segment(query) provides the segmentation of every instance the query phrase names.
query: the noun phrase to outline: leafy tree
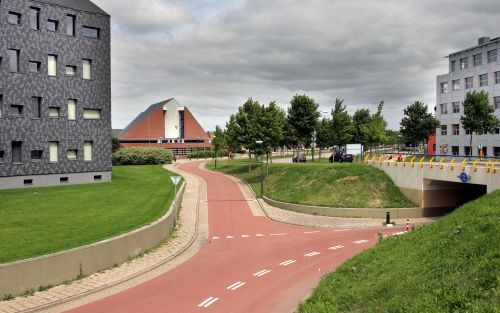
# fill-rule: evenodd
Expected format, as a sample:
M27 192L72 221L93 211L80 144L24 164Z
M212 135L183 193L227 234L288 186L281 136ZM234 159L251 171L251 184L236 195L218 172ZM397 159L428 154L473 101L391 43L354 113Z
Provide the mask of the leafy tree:
M364 109L359 109L354 113L353 118L353 127L354 131L353 138L354 143L360 143L364 146L368 144L369 138L369 130L371 122L371 115L369 109L363 108Z
M213 155L215 159L215 169L217 166L217 159L220 154L224 151L224 147L226 146L225 134L222 129L218 126L216 126L216 129L214 135L212 139L212 143Z
M423 103L418 100L404 109L404 116L400 123L401 127L400 130L403 140L407 145L411 144L415 147L428 141L429 136L435 134L436 129L440 122L432 115L434 114L428 112L428 107Z
M294 147L298 147L300 144L304 144L305 146L309 146L314 129L315 130L320 114L318 111L319 106L315 101L315 100L305 95L295 95L291 101L290 106L288 109L287 122L292 129L288 131L288 135L291 135L290 139Z
M112 137L112 153L113 153L121 149L122 147L122 146L118 138L114 137Z
M331 128L332 144L340 147L344 146L351 141L353 137L354 127L353 129L352 120L350 116L346 110L346 106L343 104L343 100L336 98L335 106L331 113L332 117L331 122Z
M470 132L470 138L471 156L472 154L472 139L474 133L480 134L493 133L500 124L500 120L494 115L495 109L490 103L488 93L485 91L472 91L467 93L463 103L464 113L461 118L461 122L464 129Z
M382 111L384 103L385 102L381 101L378 106L376 113L372 115L371 119L371 123L368 130L369 137L368 140L368 145L373 146L378 145L384 142L386 137L386 131L387 123L382 115Z
M333 139L332 132L331 124L331 120L327 118L323 118L318 124L317 129L317 135L316 144L319 149L319 157L321 160L321 154L323 149L326 149L332 146Z
M263 144L265 149L267 162L269 160L269 156L273 149L279 147L283 140L285 135L284 131L285 121L285 111L282 109L273 101L268 106L263 108L263 115L258 122L261 124L262 136Z
M392 146L401 144L401 142L400 138L401 134L399 131L391 130L386 130L386 134L384 143L388 145L392 145Z

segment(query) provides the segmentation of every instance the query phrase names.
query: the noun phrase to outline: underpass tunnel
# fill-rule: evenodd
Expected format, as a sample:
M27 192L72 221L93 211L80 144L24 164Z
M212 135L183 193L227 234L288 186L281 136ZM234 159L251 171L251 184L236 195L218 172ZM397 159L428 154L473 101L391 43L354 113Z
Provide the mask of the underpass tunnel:
M485 185L465 183L452 182L428 179L423 179L423 192L422 207L428 211L429 216L439 216L450 212L459 206L487 194L487 186Z

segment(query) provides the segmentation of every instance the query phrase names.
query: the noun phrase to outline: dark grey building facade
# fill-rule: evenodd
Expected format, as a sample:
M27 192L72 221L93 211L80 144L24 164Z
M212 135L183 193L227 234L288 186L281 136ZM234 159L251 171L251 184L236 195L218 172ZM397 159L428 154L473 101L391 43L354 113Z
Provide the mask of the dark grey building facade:
M88 0L0 0L0 189L110 181L112 164L111 155L111 95L110 16Z

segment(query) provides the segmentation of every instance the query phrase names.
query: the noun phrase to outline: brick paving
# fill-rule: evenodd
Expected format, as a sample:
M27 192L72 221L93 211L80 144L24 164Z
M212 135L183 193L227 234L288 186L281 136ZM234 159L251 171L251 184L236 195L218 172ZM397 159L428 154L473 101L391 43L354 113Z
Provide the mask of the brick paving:
M27 297L18 297L12 300L0 302L0 313L31 312L60 312L91 302L137 285L161 274L178 265L196 253L208 235L206 205L201 204L201 200L206 200L206 185L201 179L182 171L171 165L167 165L166 169L176 172L184 176L186 180L186 187L181 206L178 224L175 237L150 253L114 268L95 274L69 284L63 284Z

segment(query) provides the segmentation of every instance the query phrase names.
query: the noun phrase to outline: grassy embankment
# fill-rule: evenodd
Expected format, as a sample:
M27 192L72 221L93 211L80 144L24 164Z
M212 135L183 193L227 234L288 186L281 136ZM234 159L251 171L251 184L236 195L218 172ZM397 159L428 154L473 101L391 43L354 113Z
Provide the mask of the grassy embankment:
M126 167L113 167L113 181L109 183L10 190L0 191L0 264L69 249L115 236L141 227L159 218L166 213L174 197L174 188L169 176L174 174L166 171L160 166L128 166Z
M269 176L265 182L264 193L267 197L285 202L312 205L334 207L361 208L386 208L413 207L414 205L402 195L398 189L384 172L376 168L362 164L350 163L337 163L331 164L326 161L321 163L289 164L269 164ZM259 163L253 163L251 172L248 171L248 160L238 160L236 161L218 161L217 170L240 177L248 182L256 194L260 197L260 167ZM207 164L208 169L214 169L214 164Z
M303 302L298 309L298 313L374 312L444 312L500 312L500 190L467 204L435 223L421 228L407 235L384 240L375 247L352 258L323 279L310 298Z

